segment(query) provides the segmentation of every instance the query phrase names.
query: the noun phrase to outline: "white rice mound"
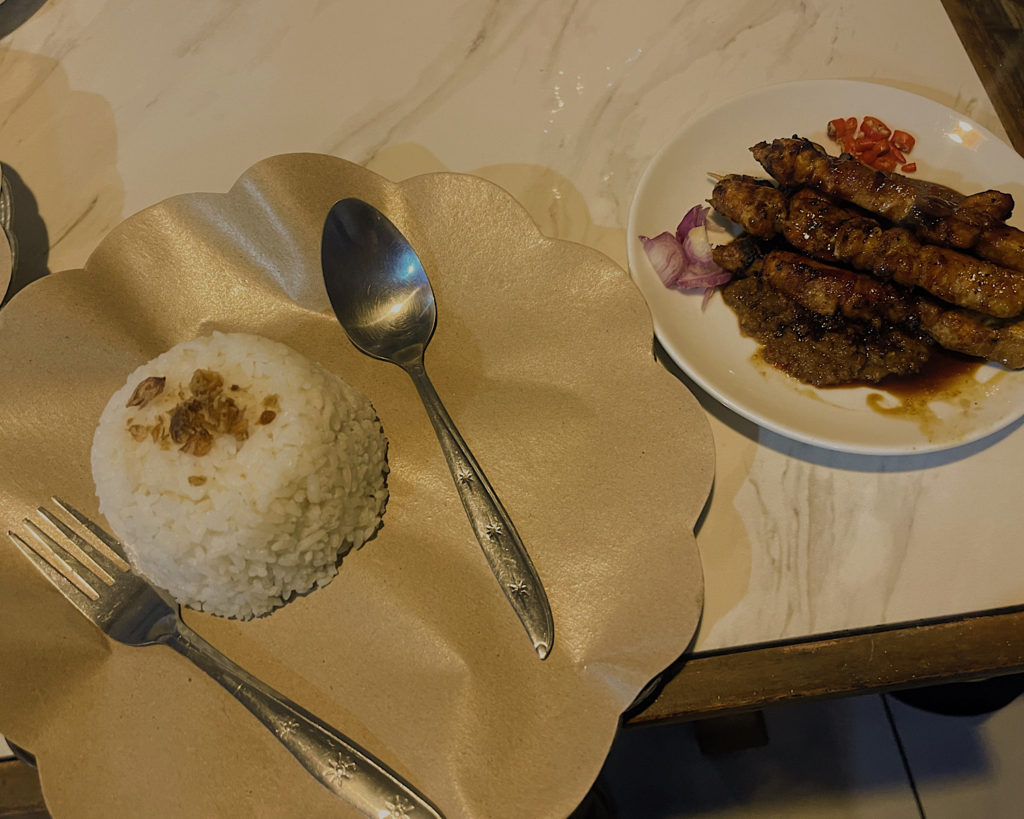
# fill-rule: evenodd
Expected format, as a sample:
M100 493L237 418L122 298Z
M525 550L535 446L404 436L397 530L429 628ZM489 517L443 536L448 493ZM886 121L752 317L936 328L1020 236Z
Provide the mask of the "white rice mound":
M188 607L242 620L270 612L294 596L325 585L336 575L340 557L369 539L380 525L387 499L387 442L371 402L343 380L283 344L253 335L216 333L179 344L136 370L110 399L99 420L90 456L101 511L124 546L134 569ZM184 452L179 444L157 434L177 405L190 396L190 381L198 368L221 374L224 393L244 409L249 435L244 441L227 432L216 433L207 454ZM143 406L125 407L139 384L149 376L167 378L162 392ZM142 438L140 428L152 433Z

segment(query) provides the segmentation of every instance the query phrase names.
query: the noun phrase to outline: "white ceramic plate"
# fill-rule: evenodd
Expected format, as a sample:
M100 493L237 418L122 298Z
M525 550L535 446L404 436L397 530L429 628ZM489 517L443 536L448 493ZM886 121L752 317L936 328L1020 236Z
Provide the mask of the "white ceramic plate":
M637 236L672 231L688 208L709 198L714 184L707 173L746 173L767 178L748 150L759 141L800 134L835 150L825 135L826 122L837 117L872 115L915 136L918 141L909 159L918 163L917 177L941 182L966 193L995 188L1011 193L1018 202L1024 201L1024 161L1007 144L965 116L928 99L890 87L863 82L821 80L771 86L724 102L695 117L656 155L642 177L630 211L628 249L631 272L652 311L656 334L667 352L690 378L720 402L760 426L798 440L840 451L875 454L900 454L936 451L976 441L1003 428L1024 414L1024 372L1013 372L994 365L981 366L969 388L952 400L936 400L914 412L900 412L895 397L869 386L816 390L756 361L757 343L741 335L736 318L717 293L702 311L702 296L665 289L647 259Z

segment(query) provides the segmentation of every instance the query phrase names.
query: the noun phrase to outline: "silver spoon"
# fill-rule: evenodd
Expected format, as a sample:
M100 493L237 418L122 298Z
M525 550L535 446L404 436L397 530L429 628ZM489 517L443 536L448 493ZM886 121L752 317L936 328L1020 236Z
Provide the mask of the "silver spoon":
M437 322L434 295L420 259L402 233L375 207L352 197L334 204L326 219L322 238L321 259L326 289L337 318L353 344L365 354L398 365L411 377L432 423L464 507L485 556L504 593L520 619L541 660L550 652L554 636L553 619L544 588L511 520L444 407L425 371L424 354Z

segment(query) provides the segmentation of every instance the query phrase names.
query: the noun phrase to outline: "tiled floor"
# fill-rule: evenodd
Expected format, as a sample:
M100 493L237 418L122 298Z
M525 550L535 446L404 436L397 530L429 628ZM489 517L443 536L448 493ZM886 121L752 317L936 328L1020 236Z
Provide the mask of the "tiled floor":
M768 709L764 713L768 744L709 758L700 752L692 724L627 728L616 742L601 779L620 819L680 819L688 816L715 819L782 817L825 819L975 819L1018 819L1024 816L1024 696L985 716L948 716L925 712L890 697L872 696Z
M601 778L603 791L614 807L616 819L741 819L942 819L1019 819L1024 816L1024 695L988 715L949 716L926 712L888 696L873 695L825 702L772 708L763 712L768 744L714 756L701 753L693 724L629 727L617 739ZM7 750L0 739L0 757Z
M1024 696L1018 696L1011 704L986 716L935 716L898 703L892 705L894 720L908 757L924 815L930 819L962 819L966 817L983 817L987 819L1017 819L1024 816Z

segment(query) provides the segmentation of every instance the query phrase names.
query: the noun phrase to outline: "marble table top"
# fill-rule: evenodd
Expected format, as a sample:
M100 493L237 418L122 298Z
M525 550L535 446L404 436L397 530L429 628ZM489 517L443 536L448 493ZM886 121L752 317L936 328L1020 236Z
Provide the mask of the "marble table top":
M187 3L54 0L42 4L0 42L0 159L29 198L19 217L35 238L24 240L15 286L38 273L80 267L101 238L126 216L177 193L226 190L249 165L270 155L305 150L338 155L397 179L436 169L475 173L502 184L526 205L546 233L595 246L626 267L626 219L637 180L662 143L712 102L769 84L816 77L868 80L914 92L965 113L1001 137L1006 134L939 0L778 0L664 0L502 3L491 0L418 4L389 0L367 3L297 1L284 6L264 0ZM706 582L705 614L695 647L712 649L1024 603L1024 563L1017 542L1024 519L1013 476L1024 452L1024 431L1017 424L997 439L947 455L892 457L840 455L759 430L701 394L717 441L717 475L713 495L697 532Z

